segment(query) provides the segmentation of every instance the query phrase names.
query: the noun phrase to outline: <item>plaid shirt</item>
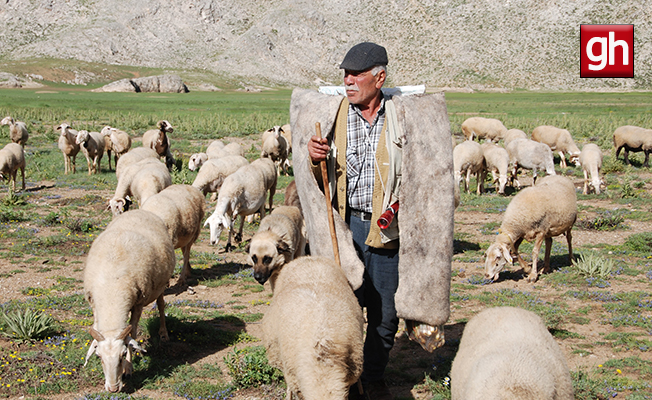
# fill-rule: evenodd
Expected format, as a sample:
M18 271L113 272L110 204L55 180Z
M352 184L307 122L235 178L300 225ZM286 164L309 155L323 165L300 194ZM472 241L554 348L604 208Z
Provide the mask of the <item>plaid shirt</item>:
M350 104L347 117L347 145L346 152L347 174L347 197L350 208L371 213L372 209L372 197L374 188L375 158L376 149L385 120L385 99L383 98L378 112L371 126L363 117L360 110L356 105Z

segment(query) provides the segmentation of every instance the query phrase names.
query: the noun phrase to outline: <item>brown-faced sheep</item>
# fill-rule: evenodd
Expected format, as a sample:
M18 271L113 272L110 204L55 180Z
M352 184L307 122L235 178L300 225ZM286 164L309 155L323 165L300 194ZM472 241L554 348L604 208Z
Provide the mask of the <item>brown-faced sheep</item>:
M563 353L539 316L529 311L512 307L497 307L484 310L472 318L466 325L451 370L451 400L496 400L500 399L521 400L574 400L574 392L569 369Z
M84 273L84 287L85 297L93 309L93 324L89 332L93 339L86 356L86 363L94 352L101 357L106 390L112 392L120 391L123 385L122 376L131 374L133 370L131 362L133 350L143 351L136 340L139 320L144 307L156 300L160 318L159 334L162 340L167 341L168 335L165 323L165 304L163 294L173 273L175 265L175 256L172 242L164 222L154 214L143 210L135 210L115 218L94 241L87 256Z
M600 194L602 182L600 176L600 172L602 165L602 158L603 160L602 152L597 145L591 143L584 145L580 154L579 161L582 167L584 178L583 194L587 195L591 186L596 194Z
M483 154L481 145L471 140L466 140L454 147L453 152L453 158L455 182L458 187L464 173L465 175L465 192L470 193L470 175L475 173L477 181L477 195L483 193L483 186L485 166L485 160Z
M18 169L21 169L22 181L22 189L25 190L25 166L26 166L23 148L20 144L11 142L4 146L0 151L0 179L5 180L10 180L11 184L10 193L14 192L16 188L16 178Z
M165 157L165 163L168 169L171 170L175 162L170 149L170 140L166 133L172 133L174 130L171 124L166 120L160 120L157 124L157 129L148 130L143 135L142 142L144 147L148 147L156 151L159 157Z
M332 260L322 257L299 257L272 274L269 279L273 292L271 304L262 321L263 339L270 364L282 370L287 384L286 399L301 398L308 400L333 399L346 400L349 387L356 382L362 371L363 325L362 311L342 269Z
M70 128L69 124L63 123L56 129L61 131L58 141L58 148L62 151L64 158L64 174L73 173L74 175L76 168L76 157L81 147L76 143L77 131Z
M98 132L89 132L85 130L79 130L76 141L87 160L88 174L98 174L101 170L101 162L104 152L105 140L102 134Z
M648 167L649 156L652 151L652 129L647 129L635 126L621 126L614 131L613 138L614 147L616 148L616 159L619 156L621 149L624 149L624 158L625 164L629 165L629 152L645 152L645 160L643 166Z
M567 167L565 154L569 154L569 160L579 166L579 158L580 150L575 143L569 131L568 130L546 125L534 128L532 135L532 140L548 145L552 151L558 151L560 158L560 165L563 169Z
M10 138L12 142L17 143L24 147L29 137L27 126L24 122L20 121L16 121L10 116L6 116L0 123L0 125L9 125L10 133Z
M504 137L507 132L506 128L500 120L491 118L477 117L472 117L467 119L462 123L461 128L466 140L472 140L477 137L478 140L483 138L489 141L496 142Z
M552 237L565 234L567 240L569 252L569 262L572 263L572 238L571 231L577 216L577 211L575 187L570 179L557 175L544 177L537 185L525 189L518 193L509 204L504 214L502 224L494 242L486 251L485 278L495 280L506 264L512 264L512 253L516 255L518 261L524 272L529 274L527 278L528 282L535 283L538 277L538 271L537 267L539 250L545 239L545 255L543 272L550 272L550 253L552 245ZM532 254L532 268L525 262L517 251L523 239L534 243Z

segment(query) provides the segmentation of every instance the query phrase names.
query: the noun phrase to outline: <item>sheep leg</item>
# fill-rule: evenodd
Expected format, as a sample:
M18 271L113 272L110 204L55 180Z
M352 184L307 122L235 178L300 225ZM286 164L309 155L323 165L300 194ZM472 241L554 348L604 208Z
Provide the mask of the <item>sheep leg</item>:
M568 248L569 252L569 264L572 265L574 260L573 258L572 243L572 236L571 229L569 229L565 234L567 241Z
M92 171L93 169L91 161L89 157L87 155L86 159L87 161L88 175L92 175Z
M533 283L537 281L538 275L537 269L538 257L539 252L544 240L544 236L545 235L541 234L536 237L532 253L532 268L527 278L527 282Z
M244 219L245 219L244 215L240 215L240 221L241 221L240 225L239 230L235 237L235 241L240 242L242 241L242 237L243 229L245 221ZM261 211L261 221L264 214L264 204L261 208L260 213Z
M22 183L22 190L24 191L26 189L25 182L25 168L23 167L21 167Z
M66 176L69 172L69 158L65 153L63 154L64 160L64 174L66 174Z
M616 160L619 156L620 152L623 147L624 146L621 146L617 148L615 156Z
M225 249L225 251L229 252L230 250L235 248L231 243L232 233L234 229L235 221L237 217L236 213L231 220L229 228L229 233L227 243ZM241 227L243 220L241 216L241 218Z
M560 167L562 168L566 168L567 166L565 156L563 152L561 151L559 152L560 158Z
M131 329L130 336L135 339L137 338L138 326L139 321L142 313L142 307L134 307L131 311L130 321ZM131 376L133 372L132 357L132 350L128 345L128 349L123 370L123 374L127 377Z
M542 271L542 272L547 273L551 272L550 263L550 258L552 243L552 238L550 237L545 239L545 248L544 267Z
M465 185L465 191L468 193L470 193L470 180L471 170L469 169L466 170Z
M109 150L107 150L108 161L109 167L109 171L113 170L112 169L111 164L111 151Z
M588 194L589 180L588 172L585 170L583 171L584 175L584 181L583 194L586 195Z
M530 268L529 264L526 263L520 255L518 249L523 240L522 237L515 242L514 243L514 250L516 258L519 264L525 273L529 273L530 272Z
M630 165L628 157L629 155L629 151L627 147L625 147L624 150L624 160L626 165Z
M476 173L477 185L476 193L478 195L482 194L483 190L484 183L485 177L485 170L481 170Z
M189 261L191 244L188 244L182 248L183 258L183 264L181 272L179 277L177 281L177 285L181 285L185 284L186 280L191 274L191 266Z
M650 153L647 149L645 152L645 160L643 166L647 168L648 166L649 168L648 160L649 162L649 153Z
M169 336L166 328L165 317L165 308L164 295L162 294L156 299L157 306L159 313L160 325L159 330L159 334L161 341L165 342L169 341Z

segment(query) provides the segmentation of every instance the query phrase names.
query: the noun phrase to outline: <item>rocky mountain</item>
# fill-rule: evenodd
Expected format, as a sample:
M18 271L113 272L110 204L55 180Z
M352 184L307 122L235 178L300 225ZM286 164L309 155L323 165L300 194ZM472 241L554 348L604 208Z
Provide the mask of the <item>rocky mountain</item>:
M652 89L652 2L643 0L297 0L5 0L0 5L0 60L17 60L38 57L47 57L113 64L213 72L236 82L286 86L340 83L342 74L338 66L348 48L361 41L374 41L387 47L390 60L389 69L391 85L425 84L429 87L440 87L573 90ZM635 24L635 79L580 79L579 74L579 32L581 24Z

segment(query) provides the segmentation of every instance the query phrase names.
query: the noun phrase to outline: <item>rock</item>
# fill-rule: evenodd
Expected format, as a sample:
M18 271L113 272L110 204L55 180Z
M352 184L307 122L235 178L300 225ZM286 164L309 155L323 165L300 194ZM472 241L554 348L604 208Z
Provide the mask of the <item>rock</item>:
M139 92L140 90L138 86L133 83L131 79L120 79L122 80L115 81L104 86L100 88L92 90L95 92Z
M22 85L17 77L13 75L8 73L0 72L0 88L20 88L23 86Z
M183 93L187 93L189 90L180 77L176 75L160 75L158 76L153 76L129 79L124 79L110 83L93 91L100 92L144 92Z

